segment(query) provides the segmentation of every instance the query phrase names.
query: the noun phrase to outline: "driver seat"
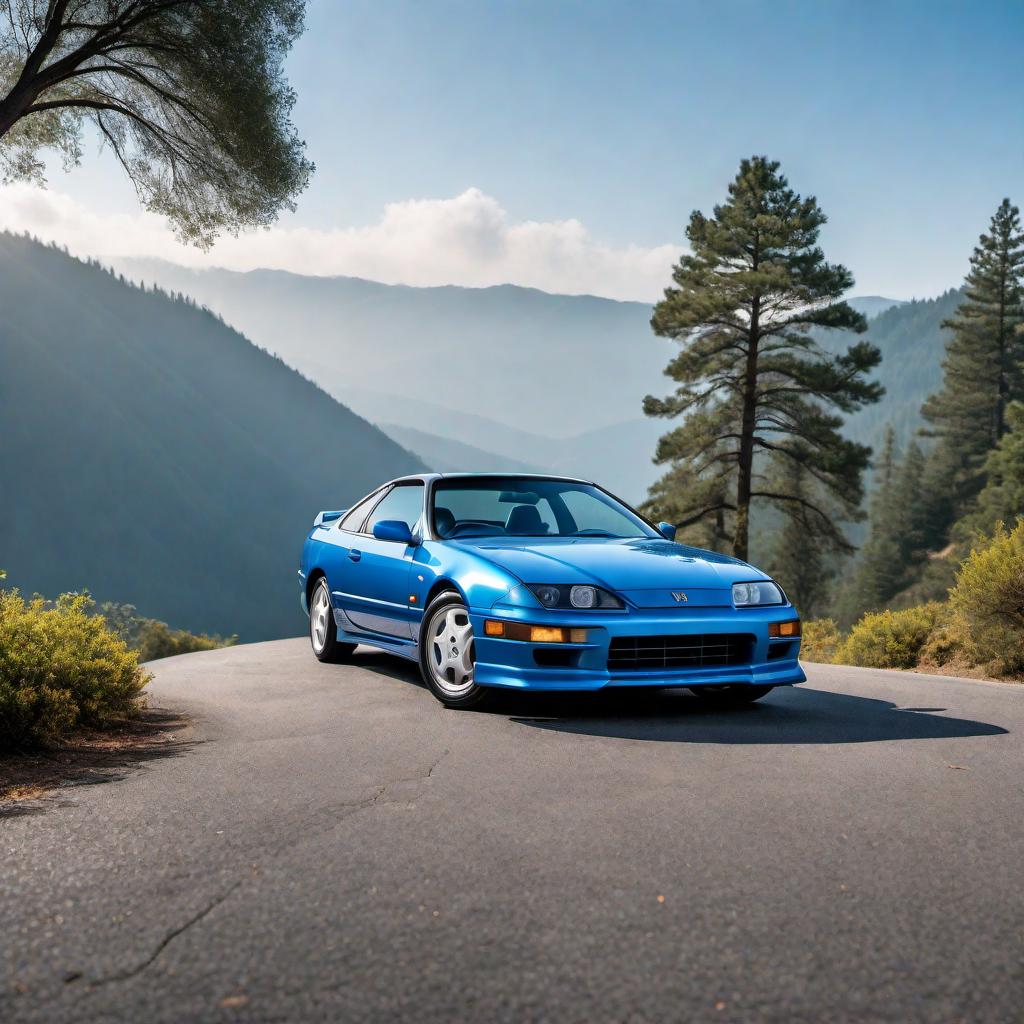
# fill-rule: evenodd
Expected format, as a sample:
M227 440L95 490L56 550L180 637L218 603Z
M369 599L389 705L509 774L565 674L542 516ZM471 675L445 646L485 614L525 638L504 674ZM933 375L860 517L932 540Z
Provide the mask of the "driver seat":
M536 507L532 505L517 505L510 512L506 524L506 532L511 535L546 534L547 530Z
M456 525L456 520L453 513L447 507L437 506L434 513L434 520L435 530L439 537L445 538L449 535Z

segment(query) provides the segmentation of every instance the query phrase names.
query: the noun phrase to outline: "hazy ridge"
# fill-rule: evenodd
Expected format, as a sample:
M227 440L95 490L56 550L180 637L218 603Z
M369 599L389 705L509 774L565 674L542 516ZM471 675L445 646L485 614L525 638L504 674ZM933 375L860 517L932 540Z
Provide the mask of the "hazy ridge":
M303 630L296 573L302 538L317 509L346 505L386 477L419 469L422 463L380 431L203 309L122 283L106 271L24 238L0 234L0 487L0 567L9 570L9 584L50 596L67 589L89 588L98 599L135 603L142 613L187 629L241 634L246 641L290 635Z
M666 393L670 382L662 373L676 346L650 333L650 305L584 296L563 296L510 285L487 288L393 286L349 277L311 277L276 271L194 270L155 260L124 260L119 264L132 276L192 295L371 421L397 428L394 436L417 452L431 468L454 468L452 442L469 444L485 457L468 454L463 469L482 464L524 463L560 473L594 477L632 501L640 501L660 471L651 461L657 439L671 425L642 416L643 395ZM884 296L854 296L849 302L871 319L867 337L883 350L883 362L877 373L888 391L881 403L850 418L848 434L875 447L886 422L893 422L903 442L918 428L920 403L938 385L945 335L940 326L960 299L953 290L936 299L904 303ZM846 347L853 338L837 335L820 339L830 348Z

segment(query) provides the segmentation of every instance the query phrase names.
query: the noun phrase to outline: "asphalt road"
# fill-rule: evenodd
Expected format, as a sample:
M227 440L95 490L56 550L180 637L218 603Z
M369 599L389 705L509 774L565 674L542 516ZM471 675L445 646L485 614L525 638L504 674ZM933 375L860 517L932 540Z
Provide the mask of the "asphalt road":
M684 692L548 699L511 696L493 713L446 712L417 684L413 666L362 650L354 666L321 666L302 639L186 656L157 663L152 703L189 712L195 723L173 756L152 761L111 784L63 789L31 812L0 818L0 1019L6 1021L417 1021L1020 1021L1024 1012L1024 687L808 665L809 683L739 712L704 711Z

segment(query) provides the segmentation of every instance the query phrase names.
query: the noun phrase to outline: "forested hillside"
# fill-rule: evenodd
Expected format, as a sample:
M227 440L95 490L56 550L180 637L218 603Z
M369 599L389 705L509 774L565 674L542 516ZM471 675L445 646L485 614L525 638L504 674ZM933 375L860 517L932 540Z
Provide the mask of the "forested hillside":
M9 570L8 584L53 596L61 590L89 588L98 599L132 603L144 614L193 631L239 634L246 641L296 634L305 627L299 609L296 569L301 542L317 509L344 506L386 477L420 468L418 460L377 429L212 315L187 301L124 284L108 272L25 238L2 234L0 246L0 566Z
M876 453L880 450L884 429L892 426L899 444L906 444L922 425L921 407L925 399L938 388L942 379L941 362L950 333L942 325L955 311L963 297L960 289L951 289L936 298L912 301L894 306L870 318L865 338L878 347L882 354L882 361L872 376L884 386L886 392L879 402L848 418L845 433L853 439L871 445ZM850 344L851 337L838 332L830 338L827 333L818 333L826 348L841 349Z
M838 619L846 626L866 610L909 605L924 599L942 599L953 581L954 573L980 535L990 535L1000 521L1011 526L1024 512L1021 442L1024 417L1024 236L1017 207L1007 199L1002 202L974 250L963 288L936 301L948 309L941 368L936 377L912 344L906 345L912 365L923 367L913 379L929 383L918 415L932 439L924 446L881 421L886 433L877 462L878 478L870 506L870 528L853 577L837 604ZM924 333L917 317L910 326Z

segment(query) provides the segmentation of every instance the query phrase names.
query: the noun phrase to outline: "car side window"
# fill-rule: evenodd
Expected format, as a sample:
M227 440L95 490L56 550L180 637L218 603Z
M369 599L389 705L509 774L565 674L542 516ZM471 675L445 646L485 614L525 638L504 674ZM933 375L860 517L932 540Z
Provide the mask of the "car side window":
M339 525L340 529L357 533L372 505L381 497L381 490L378 489L351 509L342 519Z
M419 521L422 513L424 487L422 483L397 484L380 502L379 502L370 515L363 529L364 533L371 534L376 523L385 520L394 520L405 522L412 531Z

